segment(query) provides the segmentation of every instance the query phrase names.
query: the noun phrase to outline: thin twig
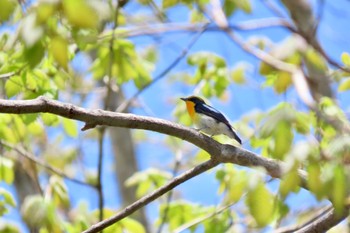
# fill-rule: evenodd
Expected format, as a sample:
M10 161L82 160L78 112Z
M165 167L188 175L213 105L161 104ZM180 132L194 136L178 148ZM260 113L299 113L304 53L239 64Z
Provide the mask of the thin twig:
M70 177L58 169L54 167L51 166L45 162L37 158L33 155L27 151L23 149L9 143L0 140L0 144L3 146L15 151L22 156L37 164L41 166L47 170L55 174L73 182L82 185L91 187L95 187L93 185L77 179Z
M103 221L91 226L91 227L82 233L93 233L98 232L106 228L116 222L130 215L136 211L164 194L169 191L173 189L177 186L190 179L200 174L205 172L218 165L219 163L218 161L211 159L199 165L176 177L170 181L165 185L161 187L130 205L115 215Z
M168 33L183 32L200 32L207 23L190 24L188 23L165 23L161 24L153 24L138 26L130 27L126 27L116 31L116 36L121 37L129 37L127 38L142 36L148 36ZM241 31L259 30L261 29L275 27L282 27L292 31L296 30L292 23L285 19L276 17L272 17L268 18L256 19L233 24L229 24L228 27L234 30ZM104 32L98 37L100 40L109 38L113 32L107 31ZM219 27L214 25L209 25L206 30L214 32L222 30Z
M161 233L164 226L166 222L168 217L169 207L170 204L172 199L173 193L172 189L167 196L167 201L166 199L165 207L161 222L159 228L158 227L157 233ZM175 177L179 169L181 164L182 154L179 150L176 155L173 171L172 170L173 177Z
M141 93L147 89L152 85L153 85L161 79L173 69L186 55L191 48L200 37L206 29L208 25L209 24L205 24L202 29L202 30L197 33L192 39L186 47L181 52L171 64L157 76L150 82L141 88L130 98L124 102L118 107L116 111L119 112L124 112L129 106Z
M274 233L290 233L295 232L300 229L305 227L318 219L324 215L328 212L332 210L332 205L330 205L325 207L324 207L317 211L317 214L306 222L300 225L301 224L290 226L282 227L278 229L275 230Z
M104 138L105 132L105 128L103 127L102 126L99 130L98 147L99 147L98 152L98 164L97 177L97 181L96 188L98 192L99 214L99 221L102 221L104 217L103 218L104 201L103 188L102 181L103 161L103 154L104 154L103 150Z
M199 224L200 223L217 215L222 213L223 212L227 210L232 206L237 203L237 200L226 205L219 208L219 209L212 213L210 213L206 215L195 219L189 222L182 225L174 230L174 233L179 233L184 231L194 226Z

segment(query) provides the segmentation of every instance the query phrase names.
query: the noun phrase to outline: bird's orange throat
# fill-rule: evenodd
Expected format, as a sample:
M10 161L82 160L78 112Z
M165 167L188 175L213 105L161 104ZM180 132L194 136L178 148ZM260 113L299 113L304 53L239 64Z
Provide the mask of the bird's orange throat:
M186 104L187 110L192 120L195 121L195 105L194 103L190 101L186 101Z

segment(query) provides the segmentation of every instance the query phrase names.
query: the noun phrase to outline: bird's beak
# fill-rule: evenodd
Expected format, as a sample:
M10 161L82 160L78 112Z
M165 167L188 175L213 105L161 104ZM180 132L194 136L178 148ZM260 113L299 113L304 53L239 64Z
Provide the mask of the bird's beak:
M186 98L180 98L181 100L186 101L188 99Z

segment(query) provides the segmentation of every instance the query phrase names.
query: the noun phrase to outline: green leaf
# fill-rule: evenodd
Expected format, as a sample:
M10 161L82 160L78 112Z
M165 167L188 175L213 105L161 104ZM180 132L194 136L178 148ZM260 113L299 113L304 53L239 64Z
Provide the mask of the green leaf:
M39 227L44 225L47 224L48 209L45 201L44 198L38 195L34 195L32 196L27 196L24 201L22 205L21 210L22 216L25 222L31 227Z
M287 88L291 86L292 82L291 74L287 73L289 72L280 71L278 72L277 73L277 77L274 83L274 89L278 94L286 92Z
M146 231L143 225L139 222L133 219L129 218L125 218L117 223L123 227L123 233L126 229L127 232L133 233L131 232L140 233L145 233Z
M341 214L343 214L345 206L347 180L346 182L344 167L339 165L334 167L334 172L332 196L332 202L335 209L335 212L337 216L341 216Z
M350 54L346 52L343 52L341 55L341 59L345 66L350 67Z
M27 61L31 68L33 68L37 66L42 60L45 54L45 48L42 42L40 40L33 45L29 47L28 46L24 52L24 55Z
M177 0L163 0L162 3L162 8L164 9L172 7L179 3Z
M52 1L50 2L41 2L37 8L36 12L37 18L37 22L40 24L47 22L47 20L49 20L51 16L53 16L56 10L57 10L57 6L56 2Z
M290 171L286 174L283 177L281 181L279 191L282 197L282 198L286 198L290 192L298 192L300 189L300 178L298 172L297 165L296 168Z
M325 195L323 187L324 185L321 179L320 180L321 173L321 169L319 164L320 163L316 161L311 163L310 163L308 167L307 166L308 176L308 186L311 192L313 192L318 200L321 200Z
M125 185L128 187L134 186L138 186L137 189L137 196L141 196L152 190L160 187L163 185L172 177L170 173L160 170L152 168L146 170L137 172L135 173L125 181Z
M295 128L298 133L303 134L308 134L310 131L310 127L312 124L312 117L305 113L297 113L296 117Z
M339 92L348 91L350 88L350 78L348 78L343 81L342 82L339 86L338 89Z
M289 152L290 149L293 141L293 136L294 136L291 128L291 124L286 121L280 121L276 126L273 133L274 145L274 149L272 150L272 154L274 158L280 159L282 160L287 152Z
M232 80L233 81L237 84L244 84L246 82L245 77L245 71L244 67L240 67L242 66L238 67L231 71L230 75Z
M55 115L50 113L42 113L41 115L41 119L42 119L45 125L50 126L57 126L59 124L59 120L58 116Z
M335 212L337 216L341 216L342 215L345 207L346 191L347 184L345 172L343 166L338 165L334 167L333 189L332 190L332 202L335 209Z
M56 206L62 206L65 208L69 208L70 204L70 202L67 188L62 178L54 175L50 177L49 184L49 188L52 190L51 193L53 200Z
M8 184L12 184L14 180L14 165L13 161L4 157L0 157L0 181L3 181L7 183Z
M0 197L2 196L6 204L11 206L12 207L16 207L16 202L12 194L8 191L3 188L0 188Z
M236 1L234 0L225 0L223 6L224 13L229 17L234 13L237 8Z
M234 0L236 4L236 6L242 10L246 13L250 13L249 14L252 12L251 3L250 5L250 0Z
M68 43L63 37L59 36L56 36L51 39L51 48L50 46L51 52L52 54L57 63L61 66L66 70L68 70Z
M312 65L319 70L324 71L326 71L328 69L326 61L321 56L318 52L313 49L309 48L306 52L305 55L306 61L307 61Z
M77 124L75 120L72 120L67 118L63 118L62 120L62 124L65 132L66 132L68 136L75 137L77 137L78 133Z
M6 81L5 85L5 89L7 97L10 98L18 94L22 91L23 87L23 85L21 77L16 75L17 76L12 76L11 78Z
M265 226L272 221L274 209L274 204L273 200L274 198L270 192L261 181L257 186L250 191L247 195L246 203L248 207L251 214L254 218L259 227L261 227Z
M15 9L18 4L19 3L15 0L1 0L0 15L0 23L4 21L7 21L13 13Z
M32 123L37 119L38 115L39 114L33 113L35 114L26 114L20 115L21 119L22 119L24 124L28 125Z
M247 175L245 171L238 171L236 175L234 176L232 180L232 184L229 187L229 189L226 197L227 201L225 202L229 203L236 202L240 200L244 193L248 183L248 179Z
M64 13L70 24L79 28L95 28L97 27L99 22L98 20L98 16L96 12L88 3L88 1L82 0L73 0L75 1L67 0L63 0L63 7Z

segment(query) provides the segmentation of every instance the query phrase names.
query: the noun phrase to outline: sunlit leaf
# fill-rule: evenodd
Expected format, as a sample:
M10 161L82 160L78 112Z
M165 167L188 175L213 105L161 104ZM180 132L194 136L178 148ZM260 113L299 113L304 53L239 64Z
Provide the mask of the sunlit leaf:
M245 71L243 67L237 67L237 68L231 71L230 75L232 80L237 84L244 84L246 82L245 77Z
M246 202L247 205L251 214L254 218L257 224L261 227L266 226L271 220L272 222L274 208L274 204L273 200L274 198L270 192L265 186L264 184L260 182L257 186L250 191L248 192Z
M146 231L143 225L139 222L133 219L129 218L125 218L118 222L123 228L123 232L125 231L130 232L145 233Z
M50 113L42 113L41 115L41 119L42 119L45 125L50 126L57 126L59 124L59 120L58 116Z
M69 22L74 26L84 28L96 28L99 22L98 19L96 12L88 2L83 0L73 0L75 1L67 0L63 0L63 6L64 12Z
M7 97L10 98L18 94L22 91L23 85L22 81L20 77L21 76L12 76L11 78L6 81L5 85L5 89Z
M346 52L344 52L341 54L341 58L342 62L346 65L344 66L350 67L350 54Z
M343 166L335 166L334 169L334 176L332 194L332 202L335 209L336 214L339 216L343 213L345 206L346 191L347 183L344 168Z
M316 68L320 70L325 71L327 70L327 64L321 55L313 49L309 48L306 52L305 56L306 60L307 61L311 64Z
M178 1L176 0L162 0L162 8L164 9L172 7L176 5L177 3L178 5Z
M322 197L324 197L323 186L322 182L320 178L321 172L320 165L316 161L312 163L307 167L308 175L308 186L311 192L312 191L314 193L318 200L321 200Z
M68 43L65 39L60 36L56 36L51 39L51 47L50 47L52 55L59 65L63 67L66 71L68 68Z
M40 3L36 11L37 16L37 20L39 24L42 23L44 23L55 13L57 6L54 1L51 2L44 2Z
M24 114L19 116L22 118L24 124L28 125L35 121L37 119L38 115L39 114Z
M75 120L67 119L69 118L62 118L62 123L64 130L67 134L68 135L72 137L77 137L78 133L78 131L77 124Z
M3 181L8 184L12 184L14 180L14 165L13 161L9 159L4 157L0 157L0 181Z
M300 178L297 169L293 169L284 175L281 181L279 191L282 197L282 198L286 198L290 192L298 192L300 189Z
M244 11L246 13L250 13L252 12L252 8L251 5L250 0L234 0L236 3L237 7Z
M44 225L48 223L47 220L48 210L47 205L43 197L39 196L40 195L37 195L33 196L27 196L24 201L21 208L22 217L29 226L34 227L38 227Z
M51 192L52 197L54 202L56 205L57 206L64 206L62 207L67 208L70 206L70 202L68 192L68 190L62 178L61 178L57 176L51 176L50 178L49 185L52 191Z
M291 76L288 72L280 71L277 74L277 79L275 80L274 87L275 91L280 94L280 93L284 93L287 89L287 88L291 86L292 82L292 80Z
M18 3L16 0L1 0L0 15L0 23L4 21L8 20L14 11Z
M4 208L8 209L8 207L16 207L16 203L15 199L11 193L11 192L8 191L3 188L0 188L0 204L1 202L4 206ZM1 213L0 215L1 217Z
M230 16L234 13L237 8L236 1L234 0L225 0L223 4L223 9L226 15L227 16L229 17Z
M33 46L27 47L24 53L24 57L25 56L28 63L32 68L36 67L42 60L45 54L45 48L41 42L40 41L36 43Z
M348 78L343 81L341 83L338 88L338 91L342 92L344 91L348 91L350 88L350 78Z
M290 150L293 140L293 133L291 128L291 124L286 121L282 121L275 125L276 126L273 133L274 145L274 149L272 150L272 154L275 158L282 159L283 159L286 153Z
M308 115L305 113L297 113L296 117L295 128L296 129L298 133L302 134L306 134L310 132L310 127L312 124L312 118Z

